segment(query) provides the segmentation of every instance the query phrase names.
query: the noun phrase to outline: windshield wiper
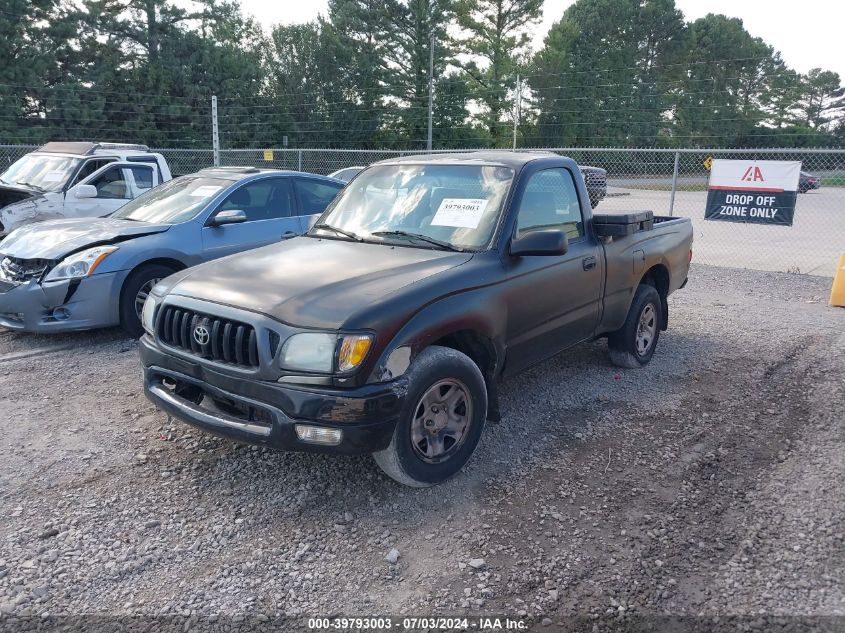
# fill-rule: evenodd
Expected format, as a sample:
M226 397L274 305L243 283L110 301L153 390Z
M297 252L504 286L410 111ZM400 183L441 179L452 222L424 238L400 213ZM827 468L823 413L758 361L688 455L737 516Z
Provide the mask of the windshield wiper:
M463 249L450 243L433 238L426 235L398 230L392 230L388 231L381 231L373 232L372 235L382 237L405 237L422 241L435 245L446 250L459 252L463 252Z
M349 231L344 230L328 224L322 223L318 223L313 226L312 229L320 229L329 230L349 238L355 241L364 242L363 238Z

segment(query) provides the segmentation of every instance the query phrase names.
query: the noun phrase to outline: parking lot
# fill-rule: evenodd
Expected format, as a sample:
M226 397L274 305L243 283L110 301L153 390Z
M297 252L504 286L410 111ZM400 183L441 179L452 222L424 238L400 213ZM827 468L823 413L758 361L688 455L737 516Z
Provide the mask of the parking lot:
M5 430L0 475L0 612L34 624L51 616L113 614L173 617L182 631L212 615L233 628L312 615L441 614L495 613L519 618L538 630L602 630L605 625L665 614L697 616L713 631L733 624L716 616L794 616L845 615L845 434L841 404L845 395L845 310L827 306L830 278L698 266L693 267L688 288L670 297L670 325L651 364L640 370L620 370L609 364L604 341L583 345L502 384L503 422L489 426L469 467L454 480L429 490L406 489L385 477L368 458L338 458L264 451L213 438L158 414L142 395L136 343L113 331L46 337L0 331L0 414ZM696 224L696 231L723 231L738 249L737 225ZM821 193L801 197L796 218L805 217ZM393 547L400 553L396 565L383 560ZM607 208L622 204L622 197L605 200ZM700 241L696 260L708 258ZM647 201L650 191L626 201Z
M675 196L674 215L688 217L693 220L695 260L701 263L761 270L799 272L805 274L833 276L839 256L845 246L845 210L842 187L830 187L798 195L793 226L789 227L704 220L707 191L678 191ZM618 211L652 210L657 214L669 215L670 207L670 191L630 188L630 182L625 182L625 186L615 186L612 181L608 190L609 196L596 207L596 214ZM642 186L657 186L661 183L647 180ZM662 183L668 187L672 181Z

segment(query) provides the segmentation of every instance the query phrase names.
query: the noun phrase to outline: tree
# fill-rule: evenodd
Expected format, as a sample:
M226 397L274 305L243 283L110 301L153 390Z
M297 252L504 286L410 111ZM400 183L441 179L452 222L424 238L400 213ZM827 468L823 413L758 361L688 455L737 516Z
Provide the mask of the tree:
M753 143L754 131L767 118L764 106L767 100L764 95L779 73L783 72L783 62L773 49L760 39L752 37L745 29L741 20L720 15L709 14L689 25L690 34L686 57L686 74L677 95L677 106L675 112L675 130L680 143L709 145L720 144L725 145Z
M534 95L533 104L539 111L537 132L544 142L569 145L590 142L642 145L654 141L665 126L665 113L672 108L672 94L681 75L681 61L685 45L685 28L682 15L671 0L578 0L551 29L542 48L534 58L528 82Z
M472 147L487 147L491 143L486 128L472 125L468 105L470 98L469 78L462 72L451 72L437 78L435 85L435 97L433 107L433 145L438 148L462 149Z
M398 101L403 107L397 111L395 125L405 136L412 146L424 143L427 135L427 118L429 95L429 73L430 57L433 50L433 77L441 77L453 59L453 43L447 29L454 16L454 0L387 0L386 5L389 45L385 52L388 65L385 75L386 91L390 98Z
M339 77L337 90L333 90L333 109L344 110L343 119L346 126L343 132L342 143L358 147L372 147L376 145L383 128L382 110L384 105L385 87L385 77L387 72L386 55L389 34L385 0L329 0L328 19L321 22L325 36L324 45L330 49L329 56L335 60L333 71Z
M831 71L824 71L820 68L813 68L807 74L800 77L800 95L797 105L800 113L799 118L807 126L813 128L824 128L834 119L830 115L831 111L845 104L840 99L842 95L842 88L839 75Z
M487 129L493 146L506 146L508 138L501 116L512 107L506 95L515 85L516 73L525 64L529 40L528 29L539 21L543 0L460 0L457 6L458 25L467 33L462 42L462 51L473 58L463 66L477 92L476 99L483 107L483 111L478 118Z

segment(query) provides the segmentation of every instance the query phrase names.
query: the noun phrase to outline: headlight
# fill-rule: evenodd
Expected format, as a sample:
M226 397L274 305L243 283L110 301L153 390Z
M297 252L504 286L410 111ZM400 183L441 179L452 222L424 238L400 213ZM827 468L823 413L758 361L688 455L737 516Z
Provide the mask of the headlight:
M142 310L141 319L142 325L144 329L149 335L154 336L154 321L156 309L158 304L158 300L153 294L149 294L145 302Z
M165 294L165 287L161 284L156 284L151 290L144 304L141 317L142 325L145 331L152 336L154 336L155 330L154 321L158 305Z
M82 278L91 275L105 258L112 253L119 249L117 246L100 246L76 253L68 257L62 261L47 274L45 281L53 281Z
M340 372L349 372L359 366L366 356L372 343L372 336L368 334L355 334L339 335L327 333L301 333L289 337L283 346L281 354L281 364L283 368L298 371L310 371L323 373Z

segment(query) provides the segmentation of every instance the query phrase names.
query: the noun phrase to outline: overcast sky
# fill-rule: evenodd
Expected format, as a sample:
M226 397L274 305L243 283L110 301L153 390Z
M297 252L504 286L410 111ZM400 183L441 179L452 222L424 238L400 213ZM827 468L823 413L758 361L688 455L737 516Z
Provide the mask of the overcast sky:
M803 0L799 2L787 2L779 0L676 0L676 4L683 12L688 22L710 13L720 13L742 19L746 28L751 34L762 38L780 52L788 65L802 73L816 66L836 71L845 79L845 50L842 43L845 38L845 3L841 0ZM244 11L255 16L266 29L276 23L293 23L311 20L326 10L327 0L240 0ZM563 11L575 0L545 0L543 19L534 43L538 48L550 26L561 17Z

